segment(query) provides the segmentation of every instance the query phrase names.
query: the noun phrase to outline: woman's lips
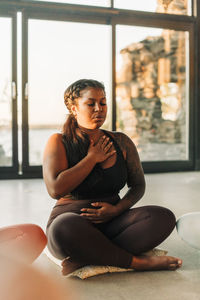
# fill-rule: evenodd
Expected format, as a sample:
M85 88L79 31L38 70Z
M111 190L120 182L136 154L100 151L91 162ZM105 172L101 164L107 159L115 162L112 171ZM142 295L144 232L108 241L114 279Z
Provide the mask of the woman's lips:
M102 120L104 119L104 116L94 116L93 119Z

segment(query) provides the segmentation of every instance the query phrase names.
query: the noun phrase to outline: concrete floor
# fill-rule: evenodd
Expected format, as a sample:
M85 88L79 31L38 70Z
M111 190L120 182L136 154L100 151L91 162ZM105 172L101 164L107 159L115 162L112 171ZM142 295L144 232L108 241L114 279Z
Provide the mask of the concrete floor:
M187 245L177 234L176 229L171 235L160 247L169 251L169 255L177 256L183 259L183 264L182 268L174 272L171 271L139 272L107 274L93 277L84 281L76 278L66 278L60 275L60 268L50 261L44 253L36 260L35 265L63 282L72 292L76 292L77 296L74 299L83 300L105 300L109 299L118 300L130 300L134 299L141 300L163 300L167 299L174 300L195 300L200 299L200 251L194 249ZM0 180L0 193L1 197L0 206L0 226L29 222L39 224L44 230L50 211L54 204L54 200L50 199L46 191L43 181L38 178L33 180ZM200 172L186 172L182 173L149 174L145 176L147 184L146 194L137 206L152 204L165 206L171 209L175 214L177 218L182 215L189 212L200 211L200 184Z

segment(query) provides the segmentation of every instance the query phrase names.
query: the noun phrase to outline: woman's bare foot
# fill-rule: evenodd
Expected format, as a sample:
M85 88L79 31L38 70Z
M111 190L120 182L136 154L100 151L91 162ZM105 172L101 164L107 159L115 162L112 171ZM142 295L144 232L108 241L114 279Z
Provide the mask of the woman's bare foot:
M136 270L141 271L150 270L148 271L155 270L175 270L180 267L181 267L182 263L182 261L181 259L169 256L134 256L131 263L131 267Z
M86 265L83 263L77 262L73 260L69 257L68 257L64 259L61 264L62 266L62 275L66 276L67 275L74 272L76 270Z

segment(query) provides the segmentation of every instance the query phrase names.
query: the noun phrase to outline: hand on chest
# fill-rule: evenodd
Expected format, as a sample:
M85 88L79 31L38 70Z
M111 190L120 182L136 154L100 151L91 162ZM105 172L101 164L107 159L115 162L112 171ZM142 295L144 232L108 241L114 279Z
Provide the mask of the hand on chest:
M115 165L117 158L117 151L116 153L109 157L104 161L100 163L101 167L104 169L109 168ZM112 147L111 146L110 151L116 150L113 144Z

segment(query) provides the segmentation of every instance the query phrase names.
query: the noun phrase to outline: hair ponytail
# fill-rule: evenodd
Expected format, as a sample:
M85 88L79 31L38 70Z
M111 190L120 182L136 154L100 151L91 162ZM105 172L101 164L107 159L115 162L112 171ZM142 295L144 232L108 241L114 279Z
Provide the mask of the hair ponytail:
M75 118L72 114L69 114L63 126L63 137L62 139L65 146L66 151L69 165L70 168L86 156L90 142L87 134L82 132L79 128Z
M77 124L75 117L71 114L70 113L67 117L67 118L63 126L63 127L62 131L65 136L71 140L71 141L76 142L76 132L78 127Z

